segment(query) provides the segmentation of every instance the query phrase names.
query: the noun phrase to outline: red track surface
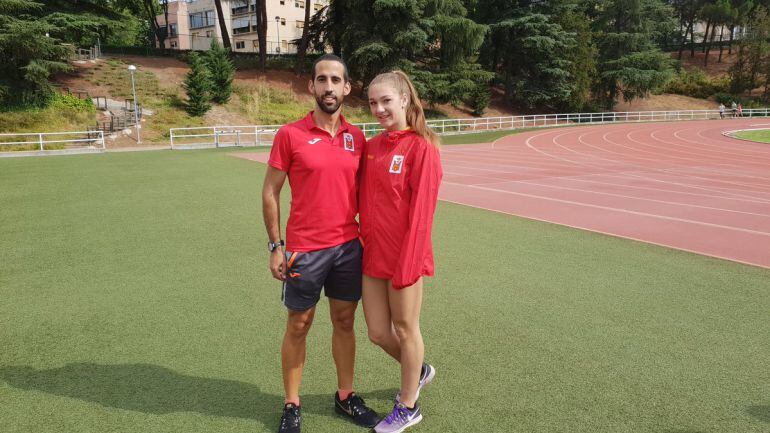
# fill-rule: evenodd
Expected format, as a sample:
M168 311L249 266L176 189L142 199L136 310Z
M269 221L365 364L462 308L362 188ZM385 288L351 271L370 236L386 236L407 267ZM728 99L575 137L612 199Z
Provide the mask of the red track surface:
M642 241L754 265L770 268L770 145L738 140L723 136L722 131L770 125L770 120L756 119L608 125L562 128L534 131L503 138L492 144L447 146L442 149L442 161L445 175L439 196L442 200ZM266 160L267 154L240 154L250 159Z
M444 200L525 217L637 240L764 267L770 267L770 145L743 141L723 136L722 131L755 127L759 124L770 126L770 120L758 119L641 124L604 125L543 130L506 137L490 145L446 146L441 153L445 176L439 198Z

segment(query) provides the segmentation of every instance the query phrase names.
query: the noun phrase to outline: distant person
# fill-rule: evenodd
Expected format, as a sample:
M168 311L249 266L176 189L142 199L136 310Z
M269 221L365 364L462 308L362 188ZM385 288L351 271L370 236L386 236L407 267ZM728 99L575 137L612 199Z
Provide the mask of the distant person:
M726 106L722 103L720 103L719 108L719 113L720 119L724 119L725 113Z
M743 104L739 103L737 109L737 113L738 117L742 117L743 110L742 105Z
M737 117L737 104L734 100L731 104L731 108L732 116L733 118Z
M401 386L392 411L373 429L377 433L397 433L420 422L422 414L418 401L420 390L434 378L436 369L424 362L424 345L420 327L420 315L423 293L423 277L434 275L434 261L431 234L439 187L442 176L438 137L427 125L419 96L407 75L400 71L379 74L369 85L368 96L370 109L385 131L368 141L363 167L360 195L360 211L361 233L365 248L363 264L363 306L370 339L400 364Z
M332 326L332 352L337 374L337 390L333 397L336 412L351 419L360 426L371 428L379 421L378 415L365 405L364 400L353 392L354 369L356 348L354 326L355 313L362 293L362 246L359 240L359 225L357 221L360 165L366 139L360 129L348 123L342 115L342 102L352 89L347 68L339 57L326 53L314 63L308 89L315 99L315 110L299 121L283 126L276 134L270 156L262 194L264 220L268 235L269 267L274 278L283 282L281 299L288 310L288 318L281 348L281 358L285 400L278 433L300 433L301 421L300 385L305 364L306 338L312 323L322 289L328 299ZM284 244L280 224L280 193L287 177L291 188L291 203Z

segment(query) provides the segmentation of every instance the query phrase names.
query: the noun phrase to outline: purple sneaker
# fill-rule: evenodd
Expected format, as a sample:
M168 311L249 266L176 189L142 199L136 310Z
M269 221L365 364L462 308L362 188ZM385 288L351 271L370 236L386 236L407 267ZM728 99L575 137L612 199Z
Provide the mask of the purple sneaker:
M421 411L417 403L415 403L415 407L411 410L401 403L397 403L394 407L392 412L388 415L373 428L376 433L399 433L412 426L420 422L422 419Z

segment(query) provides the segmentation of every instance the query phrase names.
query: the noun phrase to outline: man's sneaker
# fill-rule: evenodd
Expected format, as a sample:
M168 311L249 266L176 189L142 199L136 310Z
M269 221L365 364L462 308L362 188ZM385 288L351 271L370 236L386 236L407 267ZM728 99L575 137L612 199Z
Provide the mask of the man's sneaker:
M278 432L281 433L300 433L301 421L301 408L291 403L287 403L284 408Z
M402 403L396 403L392 412L388 415L373 428L376 433L399 433L404 431L405 429L418 423L422 420L421 410L416 402L415 407L411 410Z
M420 393L423 387L427 385L432 382L435 376L436 372L435 368L431 364L423 363L415 399L419 399ZM400 402L400 390L396 395L395 400L396 402Z
M377 424L379 417L375 411L365 405L365 401L354 393L351 393L346 400L340 400L339 394L335 392L335 411L340 414L352 419L358 425L369 428L373 427Z

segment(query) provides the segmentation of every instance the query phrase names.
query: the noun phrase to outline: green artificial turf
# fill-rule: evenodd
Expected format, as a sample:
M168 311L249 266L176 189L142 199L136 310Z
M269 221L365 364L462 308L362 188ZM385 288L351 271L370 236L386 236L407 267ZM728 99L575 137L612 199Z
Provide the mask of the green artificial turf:
M275 432L282 403L279 348L286 313L280 302L280 286L269 277L259 193L265 166L228 156L226 150L145 152L0 160L0 430L4 432L201 432ZM424 420L413 432L542 432L675 433L769 432L770 421L770 271L641 243L441 202L438 208L434 236L437 276L427 282L422 319L427 359L437 367L437 378L421 395ZM334 371L331 357L328 307L322 301L309 339L308 358L302 392L305 432L364 432L333 414ZM399 382L397 365L368 341L359 308L357 390L380 413L389 410Z
M765 129L763 130L749 130L739 131L734 134L738 138L765 143L770 143L770 129Z
M536 129L543 129L541 128L519 128L521 129L509 130L503 130L464 134L452 135L446 135L441 137L441 143L449 145L454 144L468 144L492 142L503 137Z

